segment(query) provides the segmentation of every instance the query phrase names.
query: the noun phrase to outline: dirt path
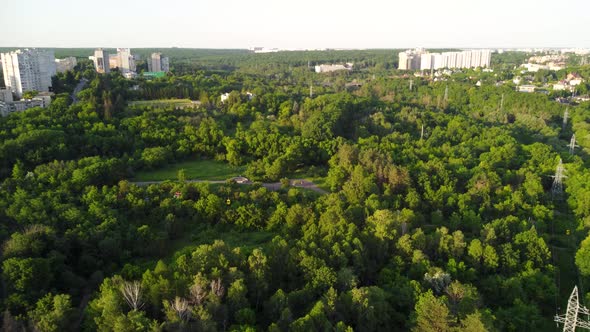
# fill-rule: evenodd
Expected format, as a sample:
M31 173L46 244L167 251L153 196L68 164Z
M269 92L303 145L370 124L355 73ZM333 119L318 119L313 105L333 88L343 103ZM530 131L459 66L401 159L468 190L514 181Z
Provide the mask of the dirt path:
M328 194L328 192L320 188L314 183L310 181L303 179L290 179L290 186L308 189L312 190L321 194ZM194 179L192 180L186 180L186 182L191 183L208 183L219 184L226 183L228 180L202 180ZM275 191L280 189L282 184L279 182L272 183L262 183L261 185L267 189ZM129 182L139 186L147 186L153 184L157 184L162 183L167 181L145 181ZM248 180L244 181L238 181L235 183L243 185L253 184L253 182ZM231 178L230 180L234 180L237 178Z

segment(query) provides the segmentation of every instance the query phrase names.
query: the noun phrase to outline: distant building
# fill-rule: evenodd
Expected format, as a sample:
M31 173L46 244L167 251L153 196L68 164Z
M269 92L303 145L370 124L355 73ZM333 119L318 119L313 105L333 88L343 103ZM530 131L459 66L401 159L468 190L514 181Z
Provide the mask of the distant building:
M44 92L31 99L26 99L18 101L0 101L0 116L7 116L13 112L17 112L24 111L30 108L36 107L40 107L44 108L49 106L51 102L51 93Z
M2 64L5 86L19 97L21 97L23 92L30 91L48 92L52 84L51 78L56 74L55 61L53 51L34 49L25 49L6 53L2 53L0 57Z
M109 54L105 51L103 49L99 48L94 51L94 55L93 59L95 70L99 73L109 73L110 71L109 60Z
M57 72L62 73L60 72L65 72L69 70L73 70L74 68L77 64L77 59L74 57L66 57L68 58L60 59L55 59L56 69Z
M409 50L399 53L399 62L398 69L403 70L426 70L450 68L485 68L490 67L491 55L491 50L470 50L459 52L430 53L420 48L413 50Z
M167 57L162 57L162 53L152 53L150 58L148 58L148 71L151 72L169 72L169 58Z
M343 65L341 64L329 64L331 65L325 64L315 66L315 72L317 73L321 73L337 71L342 70L351 70L353 66L353 63L347 63Z
M532 85L522 85L518 87L518 91L521 92L525 92L530 93L535 92L536 86Z
M221 102L225 102L229 97L230 93L223 93L220 97Z
M117 51L117 66L122 74L130 73L131 72L135 72L136 68L134 59L129 48L118 48Z

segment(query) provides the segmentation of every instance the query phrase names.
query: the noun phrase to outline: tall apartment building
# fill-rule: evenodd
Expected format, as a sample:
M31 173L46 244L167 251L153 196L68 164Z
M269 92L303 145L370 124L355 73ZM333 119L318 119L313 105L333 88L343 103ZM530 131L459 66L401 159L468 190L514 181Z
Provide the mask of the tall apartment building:
M31 91L48 92L52 84L51 79L56 73L56 68L54 55L54 51L33 49L25 49L6 53L2 53L0 57L2 64L5 86L20 98L24 92Z
M459 52L454 52L432 53L425 52L421 49L416 49L399 53L399 69L404 70L426 70L448 68L465 68L490 67L491 55L491 50L471 50Z
M77 64L77 59L74 57L66 57L68 58L60 59L55 59L56 67L56 71L60 73L65 72L69 70L73 70L74 68Z
M109 61L109 54L101 48L95 50L93 59L95 68L98 73L108 73L110 72Z
M152 53L150 58L149 58L147 62L148 64L148 71L151 72L168 72L169 70L169 58L167 57L162 57L162 53Z
M136 68L134 59L129 48L118 48L117 51L117 66L122 74L125 74L135 72Z

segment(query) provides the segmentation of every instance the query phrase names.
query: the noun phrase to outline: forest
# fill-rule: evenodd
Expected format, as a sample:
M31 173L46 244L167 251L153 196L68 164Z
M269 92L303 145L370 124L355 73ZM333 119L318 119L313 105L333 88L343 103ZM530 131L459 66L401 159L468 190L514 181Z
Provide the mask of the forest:
M492 55L493 72L466 69L437 79L396 70L397 52L390 50L291 52L256 54L240 51L202 51L179 49L170 55L172 72L163 78L126 80L116 69L108 74L96 74L90 61L81 59L75 70L58 74L53 80L55 96L49 108L35 108L0 118L0 213L2 330L11 331L555 331L554 314L564 314L570 292L577 284L582 304L590 301L590 196L590 103L560 104L549 94L517 93L512 82L514 64L523 56L509 52ZM143 186L135 180L136 174L188 161L214 161L241 168L252 184L191 182L182 171L168 180ZM329 73L314 73L315 63L355 62L354 70ZM290 186L288 180L303 177L320 181L326 193ZM190 98L194 103L188 107L132 102ZM81 78L89 79L74 104L70 95ZM567 68L583 75L587 92L590 65ZM566 175L558 187L554 176L560 163ZM85 51L62 49L59 54L81 56ZM280 188L272 191L262 184L280 182ZM573 150L568 147L573 134L577 140Z

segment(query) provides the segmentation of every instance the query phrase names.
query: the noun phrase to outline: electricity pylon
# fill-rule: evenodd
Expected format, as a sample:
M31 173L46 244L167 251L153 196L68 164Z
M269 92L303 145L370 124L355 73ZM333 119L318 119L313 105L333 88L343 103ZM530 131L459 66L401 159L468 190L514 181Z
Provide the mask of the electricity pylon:
M573 134L571 140L570 139L569 150L570 154L574 155L574 151L576 147L578 147L580 146L576 144L576 139L575 134Z
M556 169L556 172L554 176L552 176L554 179L552 187L552 195L554 196L558 196L562 194L563 192L563 179L567 177L564 173L565 173L565 170L562 161L560 157L558 165Z
M554 321L558 323L563 323L564 325L563 332L575 332L577 327L584 329L590 329L590 323L587 319L583 320L578 317L581 314L590 315L590 313L586 307L580 305L578 297L578 291L577 286L575 286L569 298L566 313L565 315L555 315Z

